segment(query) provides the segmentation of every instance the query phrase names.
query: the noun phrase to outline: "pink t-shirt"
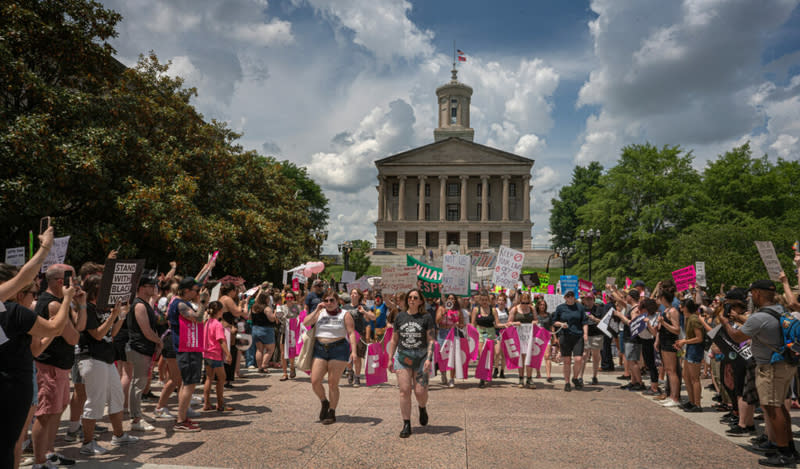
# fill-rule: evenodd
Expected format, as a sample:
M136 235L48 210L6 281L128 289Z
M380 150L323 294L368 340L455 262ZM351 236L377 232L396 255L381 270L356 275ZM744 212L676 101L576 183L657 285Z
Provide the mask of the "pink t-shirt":
M220 322L217 319L211 318L206 323L205 327L204 348L203 357L212 360L223 361L223 352L219 340L225 340L224 328Z

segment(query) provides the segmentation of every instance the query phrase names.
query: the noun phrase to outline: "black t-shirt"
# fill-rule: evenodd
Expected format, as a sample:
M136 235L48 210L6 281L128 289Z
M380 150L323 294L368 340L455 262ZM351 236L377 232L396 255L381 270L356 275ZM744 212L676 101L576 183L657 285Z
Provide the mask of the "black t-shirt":
M113 325L108 331L104 337L97 341L88 331L97 329L109 318L111 314L110 310L100 311L93 303L87 303L87 317L85 330L81 332L79 344L81 354L86 354L90 357L100 361L110 364L114 363L114 357L113 338L111 335Z
M425 313L419 313L412 315L405 311L401 311L395 320L394 325L395 332L399 337L399 348L407 350L414 350L425 349L427 346L427 331L434 328L434 322L429 314Z
M364 338L366 334L366 327L367 323L366 319L362 313L356 307L348 306L343 307L352 317L354 321L354 327L357 332Z
M148 303L137 297L131 305L127 318L127 323L129 331L129 343L132 350L144 355L151 356L155 353L156 343L151 341L145 337L136 318L135 311L137 304L143 304L145 307L150 328L154 331L157 320L154 309Z
M555 322L562 322L567 324L567 327L561 331L574 335L583 335L582 326L588 324L588 320L585 314L584 307L579 302L569 306L566 302L557 306L555 313L553 318Z
M36 322L36 313L16 303L10 302L0 304L0 320L0 360L0 379L12 378L22 380L26 379L32 380L32 371L33 358L30 351L31 337L28 333Z
M48 347L35 359L40 362L46 364L62 369L68 370L72 368L75 359L74 346L70 345L64 340L62 336L58 336L53 339ZM62 299L56 297L48 292L45 292L39 295L35 309L35 313L45 319L49 319L49 305L53 302L61 302Z
M587 311L590 315L599 320L603 319L603 306L595 304ZM603 332L599 329L594 321L588 320L588 336L594 336L603 335Z

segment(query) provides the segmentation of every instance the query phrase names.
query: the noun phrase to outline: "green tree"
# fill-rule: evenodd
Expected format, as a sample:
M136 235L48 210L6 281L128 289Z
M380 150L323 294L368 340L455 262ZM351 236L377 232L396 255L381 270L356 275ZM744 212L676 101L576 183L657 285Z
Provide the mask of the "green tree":
M579 229L579 220L577 216L577 209L587 203L589 190L598 186L603 168L598 162L591 162L587 167L578 166L574 168L570 184L562 187L559 191L558 198L552 199L552 206L550 217L551 242L553 248L573 245Z
M58 235L72 235L67 260L73 264L103 259L108 251L121 245L121 257L147 257L149 267L164 266L172 259L179 261L182 273L194 273L205 261L205 254L218 248L221 252L215 274L233 273L252 280L279 279L282 268L306 261L319 243L313 234L308 200L294 199L296 181L285 176L280 162L240 148L237 135L220 122L206 122L189 102L197 91L185 88L181 79L167 76L168 65L161 64L153 54L141 58L136 67L126 69L112 58L113 49L107 44L120 17L94 1L71 0L59 2L26 1L3 5L0 26L0 82L10 84L0 92L0 170L5 176L0 182L0 222L3 246L21 246L42 215L53 215ZM311 194L313 181L304 181Z
M372 244L368 241L362 240L352 240L353 249L349 258L349 267L351 271L355 272L357 278L363 275L365 275L371 264L369 256L369 252L372 248Z

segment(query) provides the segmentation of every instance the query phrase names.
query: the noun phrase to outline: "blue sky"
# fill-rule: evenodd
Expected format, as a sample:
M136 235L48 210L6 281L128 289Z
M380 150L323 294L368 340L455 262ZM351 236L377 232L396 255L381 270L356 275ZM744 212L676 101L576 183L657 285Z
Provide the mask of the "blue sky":
M605 167L613 165L622 147L631 143L676 144L694 152L697 168L734 146L750 141L755 153L797 160L800 144L800 0L594 0L589 2L444 0L415 1L381 0L138 0L103 0L104 4L124 15L113 44L122 63L134 65L139 54L153 50L162 61L172 61L170 73L181 76L200 93L193 102L206 118L224 121L243 134L242 146L306 166L332 202L327 252L334 252L336 243L349 239L373 239L377 208L374 160L432 142L435 123L435 88L449 80L453 40L469 60L460 66L459 79L473 87L472 125L478 142L535 159L531 211L535 244L547 245L550 200L570 178L573 166L599 160Z

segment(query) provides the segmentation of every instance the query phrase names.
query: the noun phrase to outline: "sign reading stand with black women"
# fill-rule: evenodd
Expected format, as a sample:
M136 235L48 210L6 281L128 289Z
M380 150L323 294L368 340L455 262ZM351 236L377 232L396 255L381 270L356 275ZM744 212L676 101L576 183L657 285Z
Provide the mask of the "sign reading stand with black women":
M145 260L143 259L129 260L107 259L105 265L99 293L97 301L97 308L102 309L113 307L119 301L123 303L130 303L135 295L137 290L139 281L144 268Z

